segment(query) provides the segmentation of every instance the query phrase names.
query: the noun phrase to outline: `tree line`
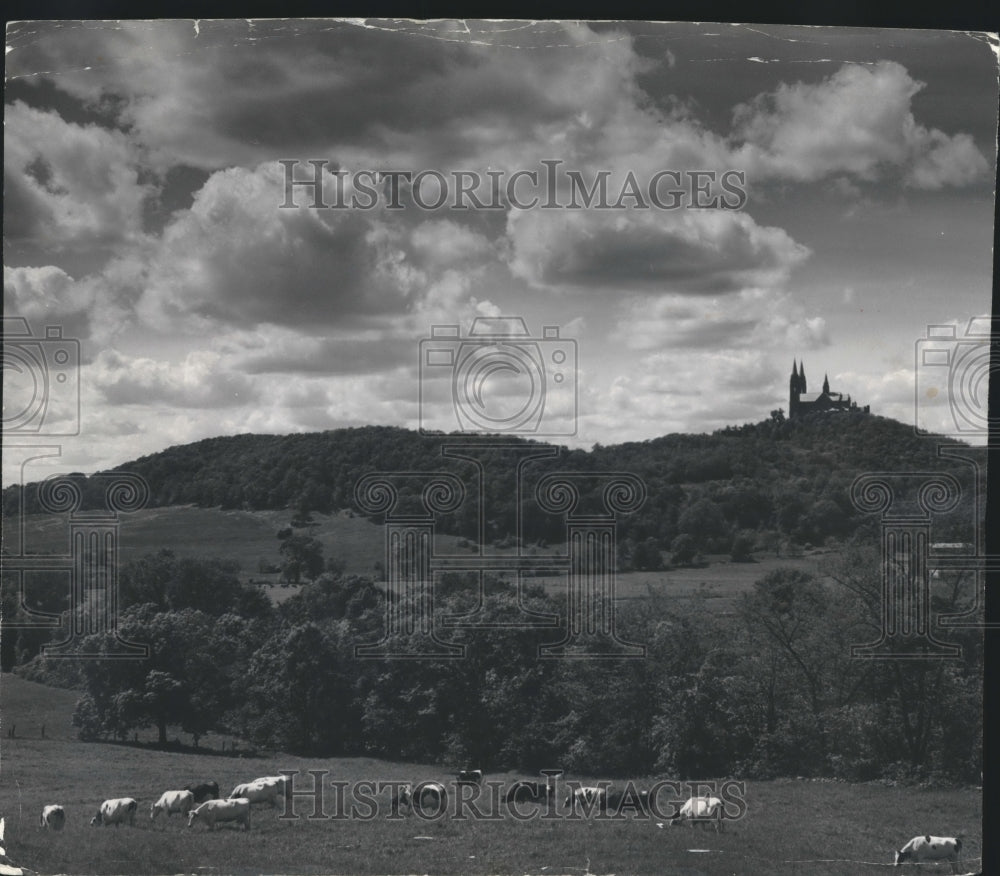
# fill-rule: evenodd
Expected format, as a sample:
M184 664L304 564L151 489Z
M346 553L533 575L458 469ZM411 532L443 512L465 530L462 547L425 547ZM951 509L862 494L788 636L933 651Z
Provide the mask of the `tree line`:
M565 595L487 575L482 584L455 572L441 578L433 596L441 640L466 646L464 659L407 661L356 658L355 645L379 640L385 630L386 594L369 579L326 571L276 606L255 585L241 583L231 563L180 558L165 550L122 568L120 634L151 647L149 661L47 660L36 655L47 634L26 630L17 644L19 669L33 679L80 688L74 722L82 739L127 739L137 728L156 727L161 742L177 726L198 744L208 732L234 734L251 745L315 756L366 756L480 766L494 770L556 767L595 776L666 774L679 779L717 777L831 776L854 780L940 778L977 781L982 760L982 641L976 630L951 629L938 635L963 646L962 659L898 661L852 660L849 646L877 639L881 586L875 549L859 544L845 550L820 579L798 571L772 571L723 613L707 594L686 600L657 597L620 603L619 632L624 640L646 644L645 659L538 660L539 647L559 638L553 629L501 627L522 617L522 608L566 616ZM934 611L958 610L969 599L968 581L935 581ZM444 628L441 618L476 610L477 629ZM92 635L80 647L99 653L107 642Z

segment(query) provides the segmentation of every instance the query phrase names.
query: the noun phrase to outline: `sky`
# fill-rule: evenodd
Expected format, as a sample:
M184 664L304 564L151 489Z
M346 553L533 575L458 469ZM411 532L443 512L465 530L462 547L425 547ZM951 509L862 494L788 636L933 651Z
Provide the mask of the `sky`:
M971 318L990 314L998 94L995 34L728 24L191 20L136 22L21 22L8 26L4 110L4 485L26 477L25 463L50 471L93 471L217 434L306 432L372 424L443 430L496 428L582 448L755 422L787 407L791 361L804 361L810 392L829 384L877 413L923 428L976 439L976 403L984 397L986 373Z

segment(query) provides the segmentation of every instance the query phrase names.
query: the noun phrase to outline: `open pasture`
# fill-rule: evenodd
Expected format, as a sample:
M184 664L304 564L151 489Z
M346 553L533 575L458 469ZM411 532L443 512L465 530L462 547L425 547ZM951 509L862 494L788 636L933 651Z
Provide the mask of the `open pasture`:
M150 804L165 790L215 778L224 796L238 782L288 769L328 771L323 804L328 815L338 810L331 781L451 780L453 766L416 765L359 758L312 759L282 755L256 759L161 751L141 747L76 742L66 714L76 695L7 676L0 683L4 726L32 727L37 708L47 708L47 737L0 738L0 814L7 818L6 848L12 861L42 873L99 874L207 873L454 874L658 874L696 876L731 874L815 874L826 876L863 876L889 873L893 850L917 833L965 834L963 858L974 865L981 848L981 792L974 788L933 790L797 780L747 782L747 817L727 824L722 834L691 827L657 828L655 819L530 821L457 819L389 818L388 793L377 796L381 809L376 818L311 818L312 799L296 800L297 819L282 820L274 808L255 806L250 832L225 824L210 832L177 816L149 819ZM90 820L103 798L132 795L140 802L135 827L90 827ZM46 803L62 803L67 813L66 829L57 835L39 829L39 814ZM919 874L951 872L943 865L919 868ZM302 772L296 787L310 789L312 777ZM486 778L512 781L520 776L488 774ZM588 782L596 777L571 775L564 778Z

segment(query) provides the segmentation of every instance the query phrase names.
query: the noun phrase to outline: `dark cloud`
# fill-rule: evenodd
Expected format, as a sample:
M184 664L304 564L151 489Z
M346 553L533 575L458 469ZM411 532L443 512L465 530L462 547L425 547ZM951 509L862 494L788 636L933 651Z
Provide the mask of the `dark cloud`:
M509 232L513 245L512 270L534 284L561 287L592 287L708 295L733 292L749 286L771 286L784 282L790 271L807 257L808 251L781 229L758 226L748 214L714 211L665 214L659 211L581 211L559 214L539 212L512 215Z

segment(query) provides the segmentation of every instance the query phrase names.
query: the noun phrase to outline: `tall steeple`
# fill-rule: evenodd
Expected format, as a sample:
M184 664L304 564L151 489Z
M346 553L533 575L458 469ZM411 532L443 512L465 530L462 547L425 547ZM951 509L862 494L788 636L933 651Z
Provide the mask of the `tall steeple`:
M804 362L799 362L799 391L803 393L807 392L807 388L806 377L804 371Z
M824 376L823 393L829 394L830 391L829 386L828 378L826 374Z
M797 372L797 363L793 357L793 365L789 381L789 417L794 416L798 404L800 391L799 388L799 380Z

